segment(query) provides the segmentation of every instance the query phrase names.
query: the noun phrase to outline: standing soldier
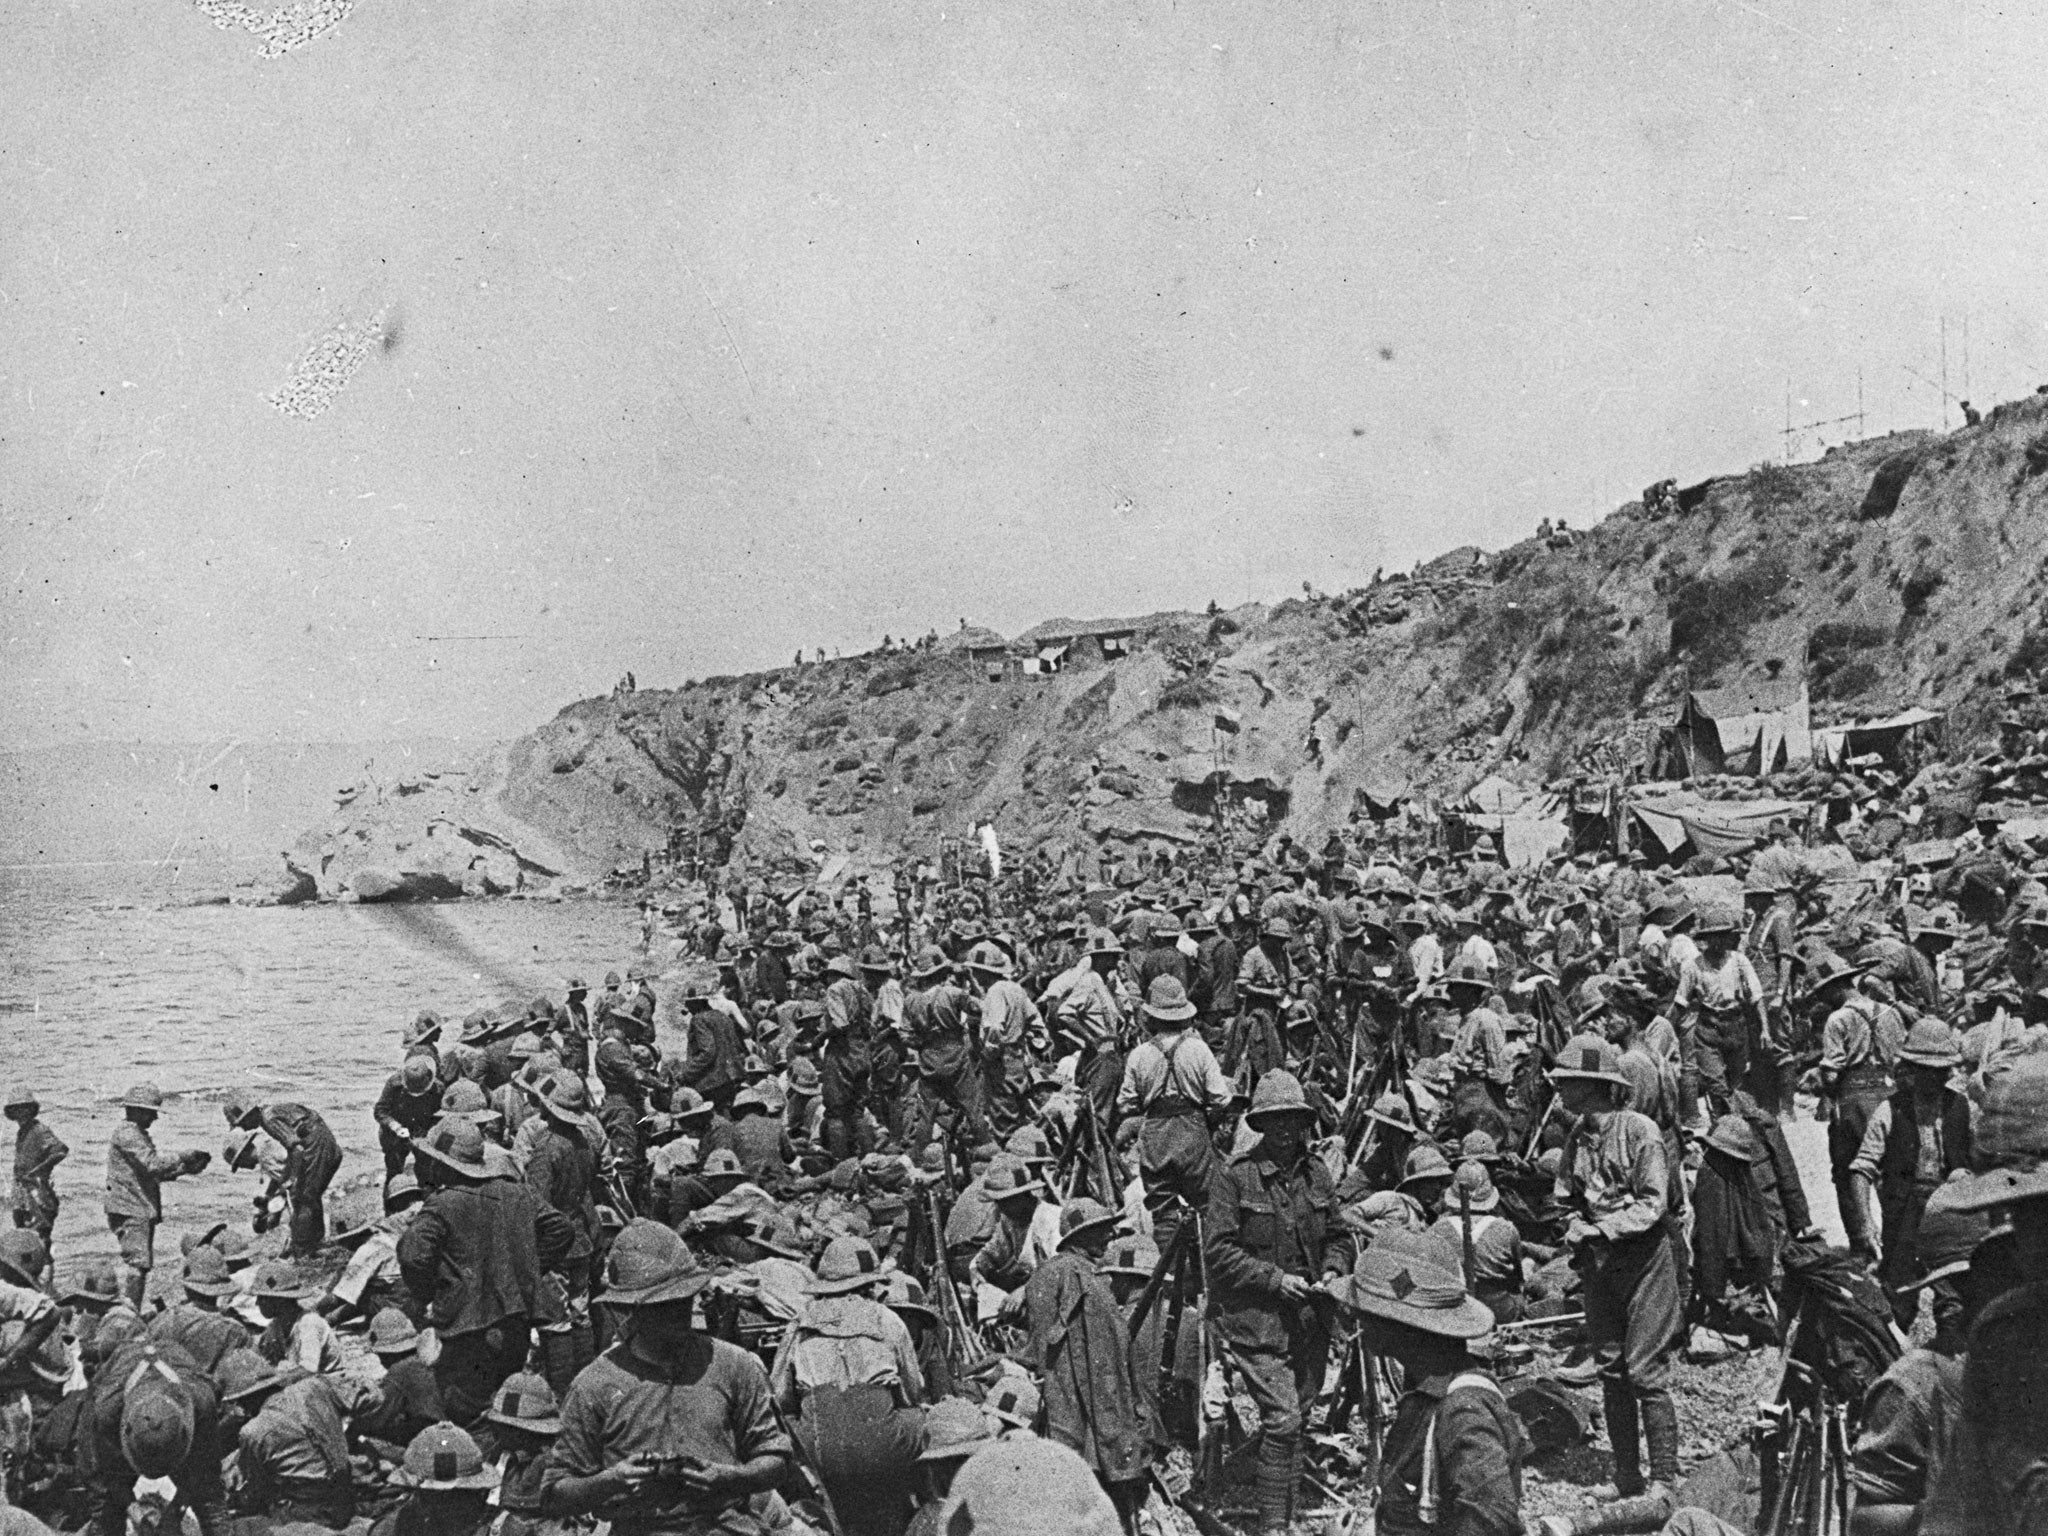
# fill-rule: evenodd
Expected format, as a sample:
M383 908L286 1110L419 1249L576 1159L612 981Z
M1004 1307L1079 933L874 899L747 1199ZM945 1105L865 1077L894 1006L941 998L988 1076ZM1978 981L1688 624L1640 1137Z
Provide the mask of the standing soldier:
M1122 1010L1108 982L1126 953L1122 944L1106 929L1092 934L1086 950L1051 980L1040 999L1042 1008L1051 1014L1054 1031L1080 1047L1075 1086L1094 1103L1099 1124L1107 1126L1113 1117L1125 1066L1121 1045L1124 1024Z
M1509 1135L1508 1090L1514 1074L1508 1055L1505 1018L1489 1006L1494 984L1486 966L1469 956L1453 963L1446 984L1459 1019L1449 1056L1453 1085L1444 1134L1458 1139L1471 1130L1482 1130L1502 1141Z
M1876 1255L1869 1224L1868 1189L1858 1187L1851 1172L1873 1112L1886 1101L1892 1089L1891 1068L1903 1035L1895 1011L1853 990L1858 970L1830 952L1819 960L1804 1000L1828 1009L1822 1032L1821 1058L1815 1074L1820 1094L1830 1107L1828 1142L1832 1177L1850 1249L1865 1260Z
M1736 947L1741 921L1733 908L1708 908L1697 923L1697 953L1679 962L1674 1006L1681 1040L1689 1044L1684 1065L1685 1098L1690 1112L1705 1093L1711 1119L1730 1110L1733 1091L1745 1086L1752 1052L1765 1033L1763 985L1749 959ZM1671 953L1679 952L1674 940Z
M1287 1531L1299 1483L1306 1416L1322 1385L1330 1339L1327 1297L1317 1285L1351 1270L1354 1242L1336 1220L1336 1189L1323 1161L1308 1154L1307 1139L1317 1119L1294 1075L1277 1069L1262 1077L1244 1121L1261 1139L1229 1161L1210 1185L1206 1237L1218 1332L1234 1353L1262 1417L1256 1497L1260 1536Z
M411 1160L414 1141L428 1133L438 1118L441 1089L435 1057L427 1052L408 1053L400 1071L388 1079L373 1110L388 1180L406 1169Z
M132 1306L140 1312L150 1271L154 1267L153 1246L155 1229L162 1219L161 1182L196 1173L207 1167L211 1154L198 1148L174 1155L159 1154L149 1132L161 1111L164 1095L155 1084L145 1082L132 1087L120 1102L125 1118L109 1142L104 1203L108 1224L118 1240L123 1266L123 1288Z
M1213 1048L1222 1044L1224 1030L1238 1010L1237 981L1239 958L1236 944L1220 927L1221 909L1212 905L1190 916L1186 928L1198 945L1194 966L1194 980L1189 989L1191 998L1196 1004L1203 1034Z
M928 945L919 951L910 971L910 988L904 1004L904 1029L913 1052L918 1083L917 1102L906 1145L913 1153L920 1153L929 1141L938 1103L948 1105L965 1124L973 1144L978 1145L991 1137L982 1103L982 1087L970 1045L968 1015L972 999L951 980L952 964L936 945Z
M840 955L831 961L827 972L834 978L826 987L823 1000L822 1041L820 1050L824 1115L823 1130L827 1151L835 1163L856 1153L861 1108L869 1093L872 1065L870 1034L873 1016L872 999L859 981L853 959Z
M1665 1229L1670 1183L1663 1135L1649 1117L1623 1107L1631 1087L1612 1044L1595 1034L1579 1034L1568 1042L1551 1074L1563 1112L1576 1120L1564 1146L1554 1193L1569 1218L1565 1239L1583 1283L1586 1326L1599 1366L1619 1496L1665 1498L1676 1482L1679 1433L1675 1404L1668 1386L1672 1355L1682 1334L1682 1309L1676 1259ZM1644 1482L1638 1428L1648 1449L1649 1483Z
M1746 926L1740 948L1762 981L1765 1028L1759 1059L1753 1065L1753 1083L1767 1091L1757 1095L1766 1107L1776 1110L1781 1102L1788 1104L1792 1084L1780 1076L1791 1050L1786 1014L1793 1000L1793 977L1797 956L1795 947L1796 933L1791 913L1780 899L1780 879L1767 868L1752 867L1743 880Z
M1179 1229L1181 1205L1199 1211L1206 1203L1216 1161L1208 1123L1208 1114L1226 1109L1232 1096L1231 1086L1195 1025L1196 1009L1176 980L1165 975L1154 980L1142 1011L1153 1036L1132 1050L1115 1103L1119 1120L1143 1116L1138 1132L1139 1164L1147 1206L1152 1212L1155 1238L1162 1251L1170 1247Z
M4 1114L17 1125L13 1180L15 1225L38 1232L46 1247L50 1245L60 1203L54 1187L54 1170L68 1157L69 1147L39 1118L40 1105L34 1090L24 1085L11 1088L5 1097Z
M1961 1057L1951 1029L1938 1018L1925 1018L1916 1023L1897 1056L1900 1086L1871 1109L1848 1171L1849 1198L1867 1222L1869 1194L1874 1184L1883 1221L1881 1278L1893 1298L1894 1317L1901 1328L1910 1330L1918 1312L1918 1284L1925 1269L1918 1252L1918 1229L1929 1198L1953 1173L1973 1167L1971 1105L1947 1084ZM1932 1298L1937 1326L1952 1330L1962 1304L1952 1285L1937 1283Z
M1019 983L1014 980L1011 958L996 944L985 942L974 945L967 958L967 969L981 988L981 1048L991 1116L1002 1129L1008 1130L1028 1117L1027 1092L1031 1074L1031 1048L1043 1045L1045 1029L1041 1014Z
M222 1109L231 1130L260 1129L286 1150L281 1183L291 1203L291 1254L308 1258L319 1250L325 1239L324 1196L342 1162L342 1151L323 1117L306 1106L294 1103L261 1104L242 1091L230 1093Z

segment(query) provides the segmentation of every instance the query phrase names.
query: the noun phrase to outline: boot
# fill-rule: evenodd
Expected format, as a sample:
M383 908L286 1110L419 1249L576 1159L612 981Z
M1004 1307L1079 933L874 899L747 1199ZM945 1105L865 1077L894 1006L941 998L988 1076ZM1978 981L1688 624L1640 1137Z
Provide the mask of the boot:
M1269 1433L1261 1436L1256 1471L1256 1504L1259 1536L1284 1536L1289 1527L1294 1475L1299 1446L1297 1437L1277 1438Z
M1651 1491L1675 1489L1678 1479L1679 1428L1674 1399L1668 1390L1660 1389L1642 1396L1639 1410L1646 1447Z
M1639 1446L1639 1419L1636 1398L1626 1382L1602 1380L1602 1391L1608 1435L1615 1467L1615 1481L1618 1497L1627 1498L1641 1494L1644 1489Z

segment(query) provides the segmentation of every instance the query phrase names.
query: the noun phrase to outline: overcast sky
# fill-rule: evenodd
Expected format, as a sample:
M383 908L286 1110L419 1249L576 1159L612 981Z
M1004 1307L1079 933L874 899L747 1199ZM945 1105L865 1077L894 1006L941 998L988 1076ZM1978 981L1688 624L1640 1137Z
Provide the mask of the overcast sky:
M1132 612L1346 586L1465 542L1509 543L1546 515L1585 520L1658 478L1734 471L1781 452L1788 380L1799 421L1853 413L1860 368L1870 432L1939 422L1940 323L1958 395L1968 321L1970 388L1981 405L2048 381L2048 131L2041 105L2048 26L2036 8L1806 0L1003 3L360 3L333 33L275 59L181 0L0 0L0 538L6 569L0 746L90 738L509 736L633 669L643 687L785 663L796 646L858 650L889 634ZM326 411L304 420L268 403L323 334L376 324L380 340Z

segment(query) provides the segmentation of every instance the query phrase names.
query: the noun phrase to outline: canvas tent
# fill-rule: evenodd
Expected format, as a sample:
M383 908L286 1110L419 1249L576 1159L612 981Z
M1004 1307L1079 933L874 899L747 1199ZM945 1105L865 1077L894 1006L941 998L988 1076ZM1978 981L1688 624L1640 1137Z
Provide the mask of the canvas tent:
M1875 753L1889 761L1895 761L1901 747L1914 730L1941 722L1945 717L1939 713L1916 707L1885 719L1856 722L1825 728L1814 733L1812 755L1816 764L1838 769L1851 759Z
M1809 808L1805 802L1777 800L1709 801L1693 796L1676 794L1655 799L1632 799L1628 808L1644 840L1662 851L1667 859L1689 845L1694 852L1721 857L1744 851L1764 841L1771 821L1781 818L1796 825L1806 817Z
M1763 775L1806 762L1813 756L1808 687L1803 680L1795 683L1763 683L1689 692L1677 723L1666 732L1666 777L1685 778L1711 774Z

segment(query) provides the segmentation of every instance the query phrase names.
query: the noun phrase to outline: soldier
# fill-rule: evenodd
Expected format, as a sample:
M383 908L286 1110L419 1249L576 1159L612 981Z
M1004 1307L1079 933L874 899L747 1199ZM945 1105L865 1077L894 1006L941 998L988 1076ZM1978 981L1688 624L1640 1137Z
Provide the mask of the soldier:
M341 1148L323 1117L304 1105L287 1102L264 1105L242 1091L229 1093L222 1110L231 1130L260 1129L286 1150L282 1184L291 1206L291 1254L311 1257L325 1241L325 1194L342 1162Z
M1507 1092L1514 1072L1508 1057L1505 1019L1489 1005L1494 987L1489 969L1475 959L1463 956L1453 964L1446 982L1453 1007L1460 1016L1449 1057L1453 1086L1443 1134L1455 1138L1477 1128L1503 1140L1509 1133Z
M1932 1194L1956 1171L1972 1168L1972 1132L1970 1104L1947 1084L1961 1057L1951 1029L1937 1018L1918 1021L1897 1054L1900 1086L1870 1109L1846 1175L1851 1194L1844 1208L1853 1203L1866 1225L1870 1192L1875 1185L1883 1223L1880 1276L1893 1296L1894 1317L1902 1329L1910 1329L1918 1312L1918 1293L1911 1288L1925 1273L1916 1245L1921 1217ZM1932 1295L1937 1326L1952 1331L1960 1302L1952 1287L1935 1286Z
M1160 1248L1170 1247L1179 1229L1181 1206L1200 1211L1205 1205L1216 1162L1208 1118L1229 1106L1231 1086L1195 1025L1196 1009L1176 980L1165 975L1154 980L1142 1011L1153 1035L1131 1052L1116 1099L1118 1121L1142 1117L1137 1133L1140 1171Z
M490 1503L491 1491L500 1488L500 1468L486 1462L475 1439L451 1423L442 1422L422 1428L410 1441L392 1481L407 1492L399 1504L370 1527L370 1536L482 1536L500 1516Z
M1229 1161L1211 1184L1206 1233L1217 1329L1237 1359L1262 1418L1256 1490L1260 1536L1288 1530L1301 1472L1305 1417L1322 1385L1330 1339L1329 1299L1316 1286L1351 1269L1354 1241L1336 1222L1337 1191L1323 1162L1309 1155L1306 1141L1317 1120L1293 1074L1277 1069L1263 1076L1244 1120L1260 1140Z
M966 968L981 990L980 1043L990 1116L1005 1129L1026 1118L1026 1096L1031 1074L1031 1050L1045 1045L1045 1027L1038 1009L1013 976L1014 967L1009 955L991 941L975 944L967 955Z
M1675 1405L1668 1386L1672 1357L1683 1330L1678 1268L1665 1223L1670 1185L1663 1136L1650 1118L1623 1107L1631 1086L1613 1046L1598 1035L1580 1034L1568 1042L1551 1074L1563 1112L1576 1121L1564 1146L1554 1193L1570 1217L1564 1239L1583 1282L1587 1332L1596 1352L1620 1497L1666 1497L1676 1481L1679 1434ZM1649 1481L1645 1484L1638 1428L1648 1449Z
M50 1244L60 1204L54 1185L54 1170L68 1157L69 1148L39 1117L40 1105L34 1089L18 1084L5 1094L4 1115L17 1125L13 1182L13 1212L15 1225L38 1232L46 1247Z
M417 1052L408 1055L400 1071L388 1079L373 1110L388 1179L405 1170L411 1158L415 1139L429 1132L438 1118L441 1087L434 1055Z
M1869 1225L1868 1190L1856 1187L1851 1170L1872 1114L1892 1091L1891 1069L1902 1034L1893 1010L1853 991L1858 970L1830 952L1817 962L1804 1000L1829 1010L1822 1031L1822 1054L1814 1079L1830 1110L1828 1139L1831 1173L1851 1251L1867 1259L1876 1256Z
M1389 1536L1455 1532L1460 1536L1517 1536L1520 1531L1520 1469L1529 1444L1498 1383L1468 1347L1492 1331L1495 1316L1468 1293L1440 1240L1419 1235L1389 1234L1366 1248L1351 1274L1329 1281L1324 1289L1359 1318L1361 1340L1369 1353L1401 1364L1409 1387L1399 1401L1380 1459L1377 1529Z
M873 1000L859 979L856 965L849 956L835 956L826 968L832 978L824 992L820 1060L826 1148L834 1161L842 1161L867 1144L867 1135L860 1122L861 1107L870 1094L872 1067Z
M1766 1029L1763 986L1752 963L1736 946L1741 924L1733 908L1711 907L1700 917L1696 931L1698 953L1680 963L1674 1004L1681 1040L1691 1044L1685 1058L1686 1100L1694 1105L1703 1091L1715 1117L1728 1112L1731 1092L1746 1085L1751 1054Z
M123 1266L123 1285L132 1306L140 1312L149 1274L154 1266L154 1233L162 1217L161 1183L204 1170L212 1154L198 1148L176 1155L159 1154L149 1133L160 1112L165 1096L155 1084L143 1082L130 1089L120 1102L125 1118L109 1142L104 1205L109 1226L118 1240Z
M129 1506L136 1477L171 1478L195 1517L201 1536L227 1536L229 1524L220 1468L227 1448L221 1443L219 1398L206 1372L179 1346L137 1340L118 1348L102 1365L90 1387L86 1405L99 1498L92 1525L93 1536L123 1536L128 1527Z
M1092 934L1086 952L1072 965L1054 977L1039 1001L1050 1012L1056 1032L1080 1046L1081 1055L1075 1085L1093 1101L1099 1124L1107 1126L1113 1118L1126 1063L1120 1047L1124 1016L1109 982L1125 954L1123 945L1106 929Z

